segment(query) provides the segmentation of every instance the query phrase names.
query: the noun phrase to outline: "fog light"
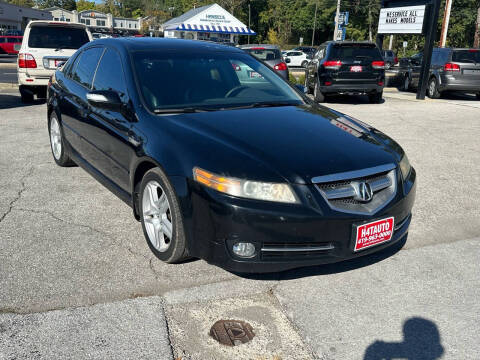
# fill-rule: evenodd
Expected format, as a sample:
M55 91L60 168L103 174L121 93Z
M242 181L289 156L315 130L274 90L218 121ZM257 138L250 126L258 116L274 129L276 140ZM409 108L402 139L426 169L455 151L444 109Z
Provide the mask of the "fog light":
M251 243L250 243L241 242L234 244L232 249L233 251L237 256L246 258L254 256L255 252L255 246Z

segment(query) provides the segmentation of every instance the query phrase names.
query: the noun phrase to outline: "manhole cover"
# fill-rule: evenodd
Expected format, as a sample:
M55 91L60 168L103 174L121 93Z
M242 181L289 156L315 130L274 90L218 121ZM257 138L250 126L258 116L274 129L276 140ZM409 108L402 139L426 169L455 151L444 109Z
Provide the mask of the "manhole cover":
M210 330L210 335L216 340L222 344L229 346L234 346L249 342L255 335L253 329L251 325L243 321L233 320L219 320L213 324Z

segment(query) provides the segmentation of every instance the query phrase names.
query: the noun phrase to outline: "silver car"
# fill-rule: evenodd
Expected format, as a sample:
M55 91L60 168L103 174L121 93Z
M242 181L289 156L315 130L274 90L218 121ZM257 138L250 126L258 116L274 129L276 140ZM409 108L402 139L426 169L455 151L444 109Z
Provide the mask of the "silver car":
M267 44L250 44L248 45L243 45L237 46L240 48L248 52L255 57L260 60L264 62L274 69L278 73L283 77L288 80L289 78L289 73L287 65L282 56L281 50L278 46Z

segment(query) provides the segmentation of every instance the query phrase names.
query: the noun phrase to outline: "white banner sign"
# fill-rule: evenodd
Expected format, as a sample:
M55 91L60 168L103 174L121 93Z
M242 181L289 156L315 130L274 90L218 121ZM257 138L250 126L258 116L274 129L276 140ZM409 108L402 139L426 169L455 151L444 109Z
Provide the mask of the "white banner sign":
M418 34L422 34L425 10L425 4L420 6L414 6L391 8L382 8L380 12L379 20L378 33L383 34L405 33Z

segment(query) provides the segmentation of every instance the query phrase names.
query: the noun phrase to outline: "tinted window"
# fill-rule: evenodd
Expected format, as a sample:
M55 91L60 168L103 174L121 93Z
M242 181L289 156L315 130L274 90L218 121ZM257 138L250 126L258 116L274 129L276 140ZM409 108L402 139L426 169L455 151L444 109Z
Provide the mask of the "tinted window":
M93 87L94 90L111 90L116 91L124 102L127 102L126 87L120 58L117 52L111 49L107 49L102 57L95 76Z
M472 49L473 50L454 50L452 56L452 61L454 62L475 63L480 63L480 51Z
M364 58L375 60L382 60L382 57L378 48L369 46L361 45L354 45L352 46L332 46L330 56L333 59L339 59L350 60Z
M55 49L59 48L70 49L77 49L89 41L88 35L85 29L68 27L54 26L33 26L30 31L28 43L29 47L38 48L51 48Z
M79 57L75 64L72 74L72 79L83 85L88 88L91 88L92 81L98 62L103 51L104 48L96 47L85 50L81 53Z
M268 60L273 60L280 59L281 57L281 53L278 49L274 49L252 48L250 49L246 49L250 54L263 61Z
M303 103L301 97L283 80L272 70L247 54L232 52L182 53L171 51L140 51L133 54L133 63L142 94L147 104L151 109L195 107L203 107L214 109L243 106L252 104L265 102L269 103L276 102L299 104Z

